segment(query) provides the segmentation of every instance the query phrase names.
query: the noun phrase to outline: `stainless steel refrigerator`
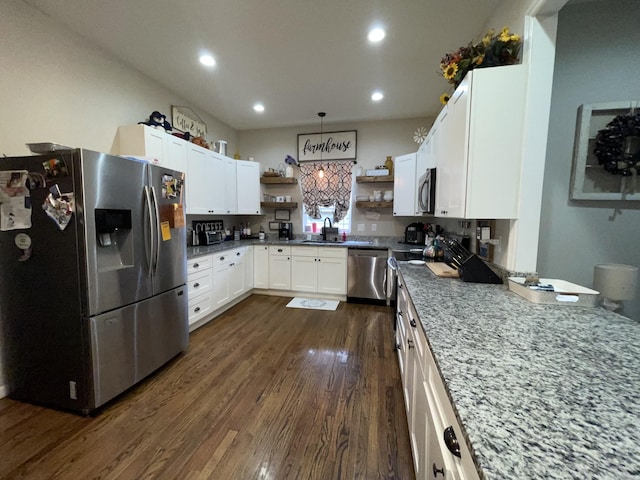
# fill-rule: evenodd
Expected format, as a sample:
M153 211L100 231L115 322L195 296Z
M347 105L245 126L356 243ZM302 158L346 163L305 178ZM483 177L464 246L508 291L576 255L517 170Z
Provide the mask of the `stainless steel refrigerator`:
M186 268L186 231L180 222L175 220L181 199L181 173L139 161L81 149L73 149L48 154L0 159L0 321L2 325L1 347L9 397L87 414L137 383L188 347Z

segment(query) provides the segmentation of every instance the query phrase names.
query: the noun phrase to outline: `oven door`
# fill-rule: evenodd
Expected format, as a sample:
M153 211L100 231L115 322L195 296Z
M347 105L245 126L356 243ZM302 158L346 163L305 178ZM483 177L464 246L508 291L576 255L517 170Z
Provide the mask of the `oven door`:
M420 177L418 193L418 199L419 207L423 214L433 214L435 211L436 178L436 168L430 168Z

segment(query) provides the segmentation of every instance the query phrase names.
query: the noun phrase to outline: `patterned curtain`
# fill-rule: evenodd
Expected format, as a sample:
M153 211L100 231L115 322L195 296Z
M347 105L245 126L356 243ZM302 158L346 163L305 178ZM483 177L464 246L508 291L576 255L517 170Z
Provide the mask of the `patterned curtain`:
M304 207L307 214L312 218L320 219L319 207L334 206L334 222L342 220L348 211L350 205L352 181L352 161L332 161L330 162L309 162L301 163L300 168L301 187ZM319 175L320 168L325 171L322 179Z

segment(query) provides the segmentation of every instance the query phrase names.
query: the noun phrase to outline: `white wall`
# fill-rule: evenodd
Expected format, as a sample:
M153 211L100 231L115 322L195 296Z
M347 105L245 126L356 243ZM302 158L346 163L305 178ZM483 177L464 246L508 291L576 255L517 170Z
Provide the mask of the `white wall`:
M434 118L413 118L409 119L368 122L336 123L325 122L323 128L324 132L348 130L357 130L357 166L365 169L384 164L386 157L415 152L419 146L413 139L414 133L418 127L430 128ZM297 157L297 134L320 132L320 122L315 126L304 126L284 128L238 131L239 152L243 158L253 157L261 163L262 169L277 168L287 154ZM403 236L406 225L416 220L409 217L393 217L391 209L379 209L380 219L372 220L365 217L365 211L354 207L352 222L352 231L353 235L382 236ZM263 187L263 191L273 194L292 195L294 201L299 202L300 207L291 213L295 233L300 233L299 229L302 219L301 194L299 187ZM374 188L369 184L355 184L355 192L363 192L370 193ZM435 222L446 228L455 228L458 222L439 220ZM365 224L365 232L357 232L357 224ZM391 184L375 188L394 189ZM432 223L433 219L423 218L423 223ZM376 232L371 231L371 224L377 224Z
M561 10L559 18L556 60L552 98L551 121L549 131L538 259L538 271L546 277L561 278L587 286L592 286L594 264L602 263L620 263L640 266L640 250L638 246L638 233L640 229L640 202L569 201L569 192L577 108L582 104L635 99L640 99L640 67L638 49L640 42L640 9L636 0L608 0L570 5ZM625 311L628 316L640 320L640 300L626 303Z
M158 110L170 116L170 105L188 105L184 99L168 91L140 73L89 44L81 38L52 24L49 18L19 0L1 0L0 6L0 64L2 71L0 78L0 155L26 155L30 153L24 143L53 142L96 150L111 152L118 125L134 124L147 119L151 111ZM208 125L210 139L228 139L231 154L237 148L235 131L221 122L196 110ZM0 342L0 398L4 395L2 368L2 345Z
M182 97L168 91L134 69L93 46L80 37L54 25L49 18L19 0L3 0L0 4L0 63L2 70L0 77L0 103L3 113L0 117L0 154L13 155L30 154L24 143L39 142L53 142L107 152L111 151L118 126L138 123L147 119L151 111L158 110L170 118L172 105L189 105ZM195 109L207 124L209 140L228 139L228 151L232 154L236 148L235 131L221 122Z

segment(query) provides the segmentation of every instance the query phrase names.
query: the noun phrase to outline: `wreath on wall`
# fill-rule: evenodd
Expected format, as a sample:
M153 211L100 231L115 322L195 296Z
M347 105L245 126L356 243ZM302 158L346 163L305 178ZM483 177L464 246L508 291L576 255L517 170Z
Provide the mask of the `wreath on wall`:
M616 116L604 129L598 131L595 140L594 154L605 170L613 174L618 174L624 176L636 176L640 160L640 114L631 112Z

